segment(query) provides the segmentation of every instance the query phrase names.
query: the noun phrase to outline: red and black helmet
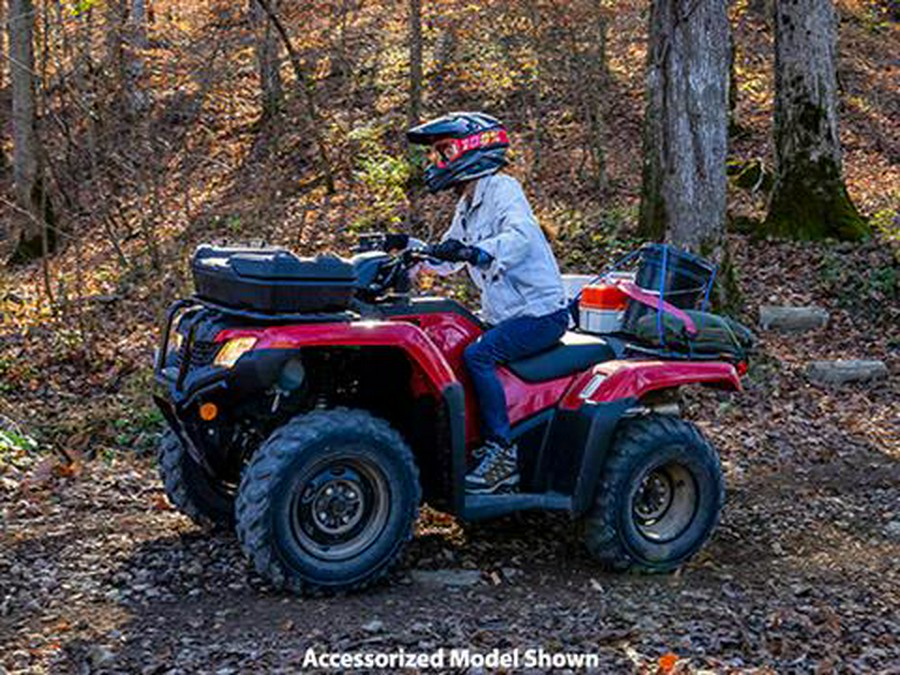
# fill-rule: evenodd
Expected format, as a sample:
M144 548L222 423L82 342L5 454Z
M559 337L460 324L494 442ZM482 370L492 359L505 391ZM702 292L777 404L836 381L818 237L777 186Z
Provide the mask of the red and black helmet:
M509 143L507 132L500 121L486 113L468 112L455 112L421 124L407 131L407 138L411 144L430 146L432 153L425 174L426 187L433 193L446 189L455 185L497 172L507 164L506 153Z

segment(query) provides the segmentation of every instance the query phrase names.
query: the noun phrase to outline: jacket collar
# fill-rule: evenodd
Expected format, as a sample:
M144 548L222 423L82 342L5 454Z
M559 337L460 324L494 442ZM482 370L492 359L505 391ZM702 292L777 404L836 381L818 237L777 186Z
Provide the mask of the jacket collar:
M481 204L484 198L484 194L487 188L487 180L491 176L485 176L475 179L476 183L470 204L464 195L460 198L457 207L457 211L467 213L473 210Z
M487 183L490 176L484 176L477 179L477 181L471 203L470 209L473 209L480 205L484 198L484 193L487 188Z

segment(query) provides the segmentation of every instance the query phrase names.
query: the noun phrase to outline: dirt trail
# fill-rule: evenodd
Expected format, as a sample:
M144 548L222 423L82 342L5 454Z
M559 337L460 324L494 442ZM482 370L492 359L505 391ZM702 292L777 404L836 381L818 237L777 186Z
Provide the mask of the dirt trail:
M900 667L900 540L892 540L873 516L900 505L900 462L886 455L857 453L855 459L828 466L794 465L770 479L732 480L725 517L714 541L684 572L670 578L602 575L586 557L566 518L531 514L466 528L463 541L458 531L427 523L391 582L359 596L307 600L274 594L247 570L232 535L204 533L173 512L161 509L161 491L149 464L96 464L39 502L6 502L7 526L0 549L0 664L10 672L289 672L301 666L307 648L323 651L429 651L464 646L479 650L543 647L548 650L599 652L605 669L655 669L660 655L674 651L688 668L804 670L843 667L860 671L891 671ZM482 582L461 588L441 588L411 577L412 570L467 567L482 571Z

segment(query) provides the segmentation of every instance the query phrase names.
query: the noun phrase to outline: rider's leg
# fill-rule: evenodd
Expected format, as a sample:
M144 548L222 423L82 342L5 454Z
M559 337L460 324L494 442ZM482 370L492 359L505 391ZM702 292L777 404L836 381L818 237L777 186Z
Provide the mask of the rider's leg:
M467 490L489 492L499 487L518 484L516 447L511 443L509 419L505 394L496 371L497 365L522 358L544 350L555 344L566 330L568 323L568 310L561 311L541 317L521 317L508 320L485 332L480 339L467 347L464 353L464 360L475 389L480 409L482 437L485 441L484 458L479 466L466 477Z

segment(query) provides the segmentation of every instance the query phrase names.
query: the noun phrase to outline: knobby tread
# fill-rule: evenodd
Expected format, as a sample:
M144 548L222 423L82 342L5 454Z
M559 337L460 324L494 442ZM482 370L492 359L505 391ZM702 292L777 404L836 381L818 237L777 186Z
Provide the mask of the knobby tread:
M396 564L406 543L411 540L421 500L419 472L412 452L401 435L386 422L375 417L365 411L338 408L330 410L317 411L296 417L274 432L256 452L243 472L236 502L236 532L241 547L257 572L276 588L310 596L359 591L384 578ZM272 523L269 482L287 470L296 453L302 448L332 435L337 431L351 429L354 433L377 439L392 448L412 477L416 492L406 519L408 524L404 534L377 568L360 580L344 585L320 585L300 578L285 566L274 549L274 535Z
M232 510L223 511L204 501L197 488L189 481L185 471L185 463L194 461L176 434L168 428L161 438L158 449L157 463L159 475L164 487L165 494L172 505L181 513L187 516L196 524L208 529L231 528L234 523L234 515Z
M650 565L637 560L629 553L618 530L617 518L623 483L626 479L634 462L661 445L681 442L707 455L721 475L720 462L716 450L693 424L680 418L661 415L651 415L647 417L627 422L617 434L610 456L605 465L597 490L594 507L584 521L583 534L585 544L590 554L607 570L619 572L656 573L673 571L684 562ZM724 480L718 480L718 505L723 504L725 497ZM715 513L710 533L716 529L720 515L720 510Z

